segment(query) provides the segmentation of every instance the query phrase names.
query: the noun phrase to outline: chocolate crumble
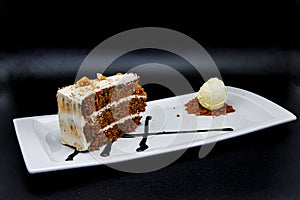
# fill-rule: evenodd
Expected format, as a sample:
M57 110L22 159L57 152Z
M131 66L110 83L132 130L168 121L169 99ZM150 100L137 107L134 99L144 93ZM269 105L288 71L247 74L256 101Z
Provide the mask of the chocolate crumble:
M205 108L199 103L197 98L195 97L187 103L185 104L185 108L189 115L190 114L194 114L197 116L215 116L226 115L226 114L234 112L235 110L232 106L225 103L223 107L219 109L215 110L212 111Z

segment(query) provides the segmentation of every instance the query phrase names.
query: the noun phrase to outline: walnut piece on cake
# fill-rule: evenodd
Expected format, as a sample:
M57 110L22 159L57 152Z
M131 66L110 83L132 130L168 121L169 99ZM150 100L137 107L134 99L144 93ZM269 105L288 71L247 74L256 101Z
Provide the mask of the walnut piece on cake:
M86 77L82 77L81 79L77 81L77 84L79 87L86 86L91 84L90 79Z

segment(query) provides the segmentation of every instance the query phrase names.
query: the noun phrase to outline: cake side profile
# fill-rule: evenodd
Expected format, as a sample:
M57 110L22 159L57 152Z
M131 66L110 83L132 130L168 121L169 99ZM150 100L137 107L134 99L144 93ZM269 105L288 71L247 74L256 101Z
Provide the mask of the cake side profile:
M59 124L61 132L61 143L75 147L77 151L96 150L109 141L114 141L121 137L127 132L133 132L141 120L140 112L144 112L146 107L147 94L139 84L139 78L137 74L131 73L121 74L119 73L113 76L107 77L97 73L97 79L91 80L85 77L79 80L76 84L65 87L57 91L58 112Z

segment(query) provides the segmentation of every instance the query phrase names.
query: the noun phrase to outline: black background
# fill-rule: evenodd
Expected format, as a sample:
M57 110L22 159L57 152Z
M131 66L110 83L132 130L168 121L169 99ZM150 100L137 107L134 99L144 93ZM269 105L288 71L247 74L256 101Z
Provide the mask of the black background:
M39 198L50 199L81 199L85 198L100 199L259 199L299 199L300 170L299 151L300 153L299 120L263 130L247 135L217 143L212 152L202 160L198 158L199 147L190 149L178 160L169 166L157 171L141 174L133 174L120 172L105 166L101 166L31 175L27 172L18 143L12 122L12 118L51 114L55 114L57 110L55 95L57 88L74 82L76 72L86 55L98 44L109 37L122 31L134 28L151 26L174 29L191 37L201 44L213 58L220 70L226 84L252 91L277 103L299 116L300 72L300 33L299 29L300 15L300 0L284 1L214 1L194 3L186 2L171 2L167 3L150 1L133 3L125 2L101 2L97 3L66 1L62 2L0 1L0 106L1 132L0 149L1 153L0 176L0 199L35 199ZM171 95L164 90L153 86L148 93L150 100L162 98ZM200 84L197 78L186 71L186 75L196 89ZM134 55L144 59L140 52Z
M261 45L296 48L299 44L298 31L299 8L300 4L298 0L291 0L289 1L248 1L244 2L236 1L228 1L224 2L220 1L199 2L199 4L187 2L178 2L170 4L162 4L162 2L125 3L115 2L102 2L96 3L66 1L62 2L28 2L2 1L0 5L1 13L1 26L3 27L1 33L1 47L9 49L21 48L52 47L93 47L105 39L115 34L128 29L147 26L153 26L169 28L182 32L195 39L204 46L254 46Z

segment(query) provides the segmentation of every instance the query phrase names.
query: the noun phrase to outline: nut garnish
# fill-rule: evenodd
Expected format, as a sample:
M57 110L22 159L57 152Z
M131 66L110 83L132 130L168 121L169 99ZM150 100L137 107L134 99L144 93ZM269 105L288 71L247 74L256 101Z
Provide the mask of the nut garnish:
M101 81L102 80L106 80L106 77L100 73L97 73L97 79Z
M85 77L81 78L81 79L77 81L77 85L81 87L84 86L90 85L91 83L90 79L86 77Z

